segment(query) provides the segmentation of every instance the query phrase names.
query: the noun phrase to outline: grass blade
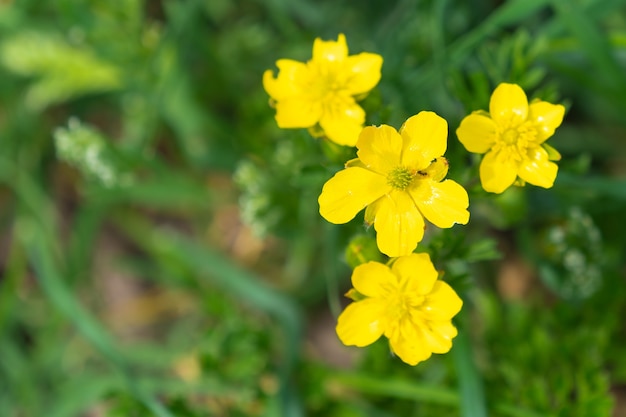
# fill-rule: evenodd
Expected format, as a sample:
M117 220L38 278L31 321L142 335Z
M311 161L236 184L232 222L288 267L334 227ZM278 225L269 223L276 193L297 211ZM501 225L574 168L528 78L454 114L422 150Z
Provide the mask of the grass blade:
M455 362L459 380L460 397L461 407L461 416L466 417L486 417L488 416L482 379L481 378L476 367L472 354L471 344L468 336L463 329L459 329L459 333L455 338L452 352Z
M20 172L17 166L4 158L0 158L0 180L15 191L22 205L21 217L16 228L16 237L24 248L28 259L34 270L39 284L50 301L78 330L92 344L118 369L125 379L130 393L157 417L174 417L162 404L135 382L127 363L115 347L114 342L104 328L84 309L65 285L53 252L54 228L51 205L42 191L26 174Z
M62 313L75 325L82 335L94 345L123 375L127 383L128 388L132 395L157 417L174 417L163 405L136 383L123 358L115 348L113 343L108 334L92 316L80 306L72 294L68 291L54 262L51 251L47 248L43 240L37 237L43 232L37 226L35 221L30 221L21 226L30 229L19 234L21 238L42 289L58 310Z

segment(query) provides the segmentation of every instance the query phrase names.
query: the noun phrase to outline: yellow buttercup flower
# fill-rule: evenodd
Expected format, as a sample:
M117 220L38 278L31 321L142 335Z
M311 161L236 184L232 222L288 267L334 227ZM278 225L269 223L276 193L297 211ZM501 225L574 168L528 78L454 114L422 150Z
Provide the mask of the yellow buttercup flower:
M320 213L327 221L336 224L347 223L366 206L365 219L368 224L373 224L377 234L377 243L380 251L391 257L406 255L414 250L424 235L424 217L438 227L449 228L456 223L465 224L469 221L468 194L464 188L452 180L443 180L448 170L448 163L443 156L447 147L447 122L434 113L423 111L407 120L398 132L388 125L364 127L356 144L358 158L348 162L345 169L339 172L325 184L319 197Z
M438 275L427 253L421 253L397 258L390 267L377 262L371 262L357 266L352 275L353 288L346 295L354 300L339 316L336 331L341 341L346 345L352 345L360 347L370 345L383 335L388 338L392 351L408 364L414 365L429 358L432 353L447 353L451 348L453 339L457 334L457 330L450 321L461 309L463 302L448 284L438 279Z
M518 85L502 83L494 91L490 99L489 112L476 111L464 118L456 132L460 141L469 152L485 154L480 165L480 177L483 188L488 192L501 193L516 182L520 184L528 183L546 188L552 187L559 167L552 160L560 159L558 152L544 142L554 134L555 130L563 121L565 107L538 100L529 104L525 93Z
M336 41L323 41L317 37L314 42L312 59L306 63L285 59L278 60L276 64L279 69L278 75L275 79L272 70L267 70L263 76L263 84L265 89L275 103L276 111L276 120L280 128L313 128L319 125L329 139L340 145L354 146L365 121L365 111L356 103L355 96L361 98L376 86L381 76L382 56L371 53L363 53L349 56L345 36L341 33Z

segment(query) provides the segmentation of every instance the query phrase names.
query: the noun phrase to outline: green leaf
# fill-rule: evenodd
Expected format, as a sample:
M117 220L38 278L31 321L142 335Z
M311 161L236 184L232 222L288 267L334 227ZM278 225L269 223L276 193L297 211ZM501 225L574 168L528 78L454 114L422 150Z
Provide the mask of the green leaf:
M23 76L37 78L26 94L26 102L36 110L42 109L52 104L59 103L89 93L110 91L119 89L122 85L122 71L114 65L99 58L90 49L73 46L55 34L31 31L26 31L6 40L0 45L0 60L4 66L13 72Z
M626 76L624 70L614 58L608 36L604 35L597 26L588 16L576 2L568 0L552 0L550 1L558 16L564 23L571 33L576 39L594 66L596 72L595 79L600 80L605 84L606 93L614 96L616 101L620 103L626 93Z

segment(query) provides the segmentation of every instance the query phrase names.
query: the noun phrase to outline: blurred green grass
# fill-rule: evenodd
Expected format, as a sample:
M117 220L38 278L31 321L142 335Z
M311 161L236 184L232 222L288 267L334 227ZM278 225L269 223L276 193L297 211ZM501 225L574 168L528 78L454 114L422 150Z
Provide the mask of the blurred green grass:
M0 408L0 416L303 416L617 416L624 412L626 375L625 291L626 127L626 2L614 0L415 1L348 3L325 1L191 0L187 1L17 0L0 2ZM338 346L331 317L341 308L350 270L341 256L359 221L344 228L328 227L316 212L319 188L350 152L326 147L302 131L278 130L260 76L280 58L308 59L314 37L333 38L345 32L351 52L372 51L385 57L381 85L364 101L369 123L398 125L419 110L434 110L449 120L450 176L470 185L469 159L452 133L466 112L486 107L492 87L503 81L519 83L533 96L567 105L567 120L550 142L564 155L553 190L520 189L496 199L480 196L471 202L472 221L462 239L455 229L433 237L428 244L436 262L466 301L458 324L463 333L451 353L410 368L391 357L383 341L360 352ZM589 258L602 280L592 294L555 287L574 278L546 237L556 230L566 235L564 255L596 244L601 250ZM572 208L580 210L600 237L600 244L573 226ZM511 292L506 285L511 279L522 288ZM539 269L558 277L547 283ZM255 238L249 228L267 233Z

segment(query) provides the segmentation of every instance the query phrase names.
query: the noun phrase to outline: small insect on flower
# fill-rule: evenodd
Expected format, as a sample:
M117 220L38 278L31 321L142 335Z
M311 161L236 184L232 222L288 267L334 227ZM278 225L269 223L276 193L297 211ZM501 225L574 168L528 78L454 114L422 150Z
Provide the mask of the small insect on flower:
M377 234L377 243L380 251L391 257L407 255L413 251L424 236L424 217L439 228L448 228L457 223L466 224L469 220L469 201L467 192L460 184L448 179L444 180L448 170L448 162L443 156L447 147L447 122L435 113L423 111L407 120L398 132L392 127L386 125L364 127L356 144L358 158L346 163L346 168L327 181L318 200L322 217L334 224L346 223L365 207L365 222L373 224Z
M545 188L552 187L557 175L558 167L553 161L560 159L560 154L545 142L553 135L556 129L562 122L565 111L564 106L539 100L528 103L527 97L521 87L515 84L502 83L494 91L490 99L489 112L475 111L464 118L456 132L459 140L469 152L485 154L480 165L480 176L482 187L488 192L501 193L514 184L522 185L526 182Z
M453 339L458 333L451 320L461 309L463 302L448 284L440 280L428 254L421 253L397 258L390 267L379 262L369 262L356 267L352 275L353 288L346 295L354 301L339 316L336 328L339 339L346 345L362 347L372 344L383 335L388 338L391 350L407 364L414 365L429 358L434 353L447 353L451 348Z
M365 112L356 102L356 96L360 99L376 86L380 79L383 60L381 56L373 53L363 53L349 56L345 36L341 33L336 41L323 41L318 37L314 42L312 59L305 63L287 59L281 59L276 62L279 72L275 79L272 70L267 70L263 76L263 85L275 105L276 111L275 119L280 128L308 128L319 135L320 131L332 141L340 145L354 146L365 121Z

